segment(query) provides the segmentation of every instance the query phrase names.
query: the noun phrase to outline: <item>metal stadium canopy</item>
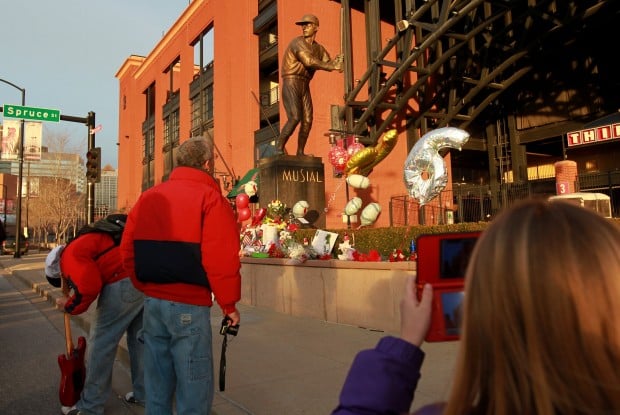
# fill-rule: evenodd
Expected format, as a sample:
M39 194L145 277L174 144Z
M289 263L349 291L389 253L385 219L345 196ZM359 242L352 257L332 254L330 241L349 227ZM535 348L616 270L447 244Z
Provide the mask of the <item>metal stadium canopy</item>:
M340 114L347 129L357 135L366 136L366 142L373 142L400 117L407 124L409 149L426 130L450 125L483 132L496 120L508 114L546 118L558 121L544 131L523 133L520 138L522 143L545 136L559 135L620 108L620 83L615 74L614 53L609 50L609 42L617 38L614 27L620 20L620 2L611 0L583 0L565 1L537 0L488 1L476 0L393 0L343 0L343 48L345 59L352 60L351 33L351 10L361 11L365 14L368 70L358 79L353 80L352 71L345 71L346 92L345 105ZM396 31L382 48L381 22L393 24ZM486 140L482 133L468 143L469 149L486 150Z

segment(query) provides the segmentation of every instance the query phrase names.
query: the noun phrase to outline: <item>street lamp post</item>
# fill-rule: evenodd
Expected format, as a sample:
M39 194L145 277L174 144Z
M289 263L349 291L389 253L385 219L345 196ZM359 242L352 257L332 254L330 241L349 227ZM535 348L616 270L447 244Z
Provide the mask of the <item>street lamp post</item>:
M29 223L29 202L31 189L30 188L30 161L28 161L27 165L26 186L26 214L25 227L27 230L27 232L30 232ZM27 235L28 238L31 235Z
M22 190L23 170L24 148L25 122L23 118L21 121L20 141L19 150L19 167L17 195L16 220L15 249L14 258L21 258L20 246L22 229L21 231ZM13 87L21 92L21 105L25 107L26 92L25 88L22 88L10 82L0 78L0 82L2 82Z

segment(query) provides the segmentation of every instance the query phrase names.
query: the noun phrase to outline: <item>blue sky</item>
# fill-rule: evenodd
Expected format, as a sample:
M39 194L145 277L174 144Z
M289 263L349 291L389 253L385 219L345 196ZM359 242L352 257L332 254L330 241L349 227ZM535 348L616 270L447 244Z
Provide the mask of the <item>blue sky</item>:
M189 0L62 0L33 2L14 0L2 2L0 29L0 78L26 89L26 106L59 109L63 115L86 117L89 111L95 111L97 125L101 124L103 128L96 136L96 146L102 147L102 162L117 167L118 106L118 84L115 74L127 57L132 54L146 56L189 4ZM71 149L85 154L87 145L87 128L78 123L64 121L59 123L44 123L44 146L46 133L70 135ZM0 82L0 104L21 104L21 91Z

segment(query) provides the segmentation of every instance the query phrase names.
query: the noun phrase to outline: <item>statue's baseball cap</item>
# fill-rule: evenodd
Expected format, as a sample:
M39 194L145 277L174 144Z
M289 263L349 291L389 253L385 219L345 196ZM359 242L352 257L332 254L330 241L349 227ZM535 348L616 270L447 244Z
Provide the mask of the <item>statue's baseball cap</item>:
M294 23L297 25L302 25L308 23L312 23L317 26L319 26L319 22L318 18L314 15L310 14L306 14L299 20Z

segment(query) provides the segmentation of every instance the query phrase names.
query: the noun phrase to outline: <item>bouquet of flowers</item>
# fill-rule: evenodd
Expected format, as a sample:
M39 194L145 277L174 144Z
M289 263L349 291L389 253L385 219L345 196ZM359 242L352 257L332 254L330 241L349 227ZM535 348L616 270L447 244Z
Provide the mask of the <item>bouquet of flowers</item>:
M267 217L271 219L275 222L281 221L285 214L287 210L287 205L277 199L270 202L267 207Z
M243 229L240 236L242 253L243 255L252 256L256 254L262 254L274 258L290 258L293 263L302 263L311 258L316 258L317 254L311 245L297 243L292 236L299 229L297 224L287 220L288 210L286 204L277 199L268 203L264 217L258 220L249 227Z

